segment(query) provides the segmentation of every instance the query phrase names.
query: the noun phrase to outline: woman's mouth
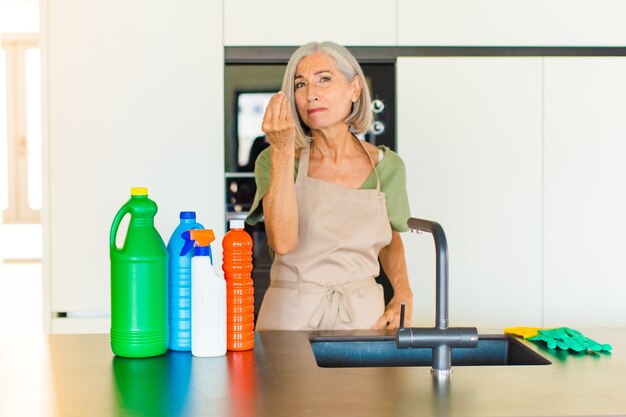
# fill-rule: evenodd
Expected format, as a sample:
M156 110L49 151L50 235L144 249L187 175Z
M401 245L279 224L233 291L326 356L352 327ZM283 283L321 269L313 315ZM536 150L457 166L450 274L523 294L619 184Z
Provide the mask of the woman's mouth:
M312 109L308 109L307 111L307 114L312 114L325 111L327 109L323 108L316 108Z

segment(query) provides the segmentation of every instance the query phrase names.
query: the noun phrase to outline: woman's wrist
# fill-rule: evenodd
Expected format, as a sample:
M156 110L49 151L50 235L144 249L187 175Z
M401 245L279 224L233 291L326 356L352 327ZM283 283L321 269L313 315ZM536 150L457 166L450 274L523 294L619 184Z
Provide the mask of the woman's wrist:
M293 165L295 158L295 148L291 146L279 147L271 146L270 149L271 167L288 167L293 169Z
M401 286L403 287L395 288L394 286L394 296L392 297L403 301L412 301L413 297L413 294L411 289L407 286Z
M292 147L276 148L272 145L270 148L271 167L271 171L270 173L272 178L283 177L292 178L295 158L295 149Z

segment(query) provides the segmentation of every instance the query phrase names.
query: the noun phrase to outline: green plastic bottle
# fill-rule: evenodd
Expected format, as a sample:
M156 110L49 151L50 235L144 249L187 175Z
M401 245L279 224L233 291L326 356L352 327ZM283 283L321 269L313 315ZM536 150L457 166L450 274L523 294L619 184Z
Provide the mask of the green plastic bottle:
M157 212L157 204L148 197L148 188L136 187L131 189L131 198L118 212L113 221L110 233L111 289L111 347L114 354L122 357L137 358L156 356L166 352L168 344L167 291L167 250L163 240L154 226L154 217ZM123 247L118 248L116 244L117 230L125 214L130 214L130 221Z

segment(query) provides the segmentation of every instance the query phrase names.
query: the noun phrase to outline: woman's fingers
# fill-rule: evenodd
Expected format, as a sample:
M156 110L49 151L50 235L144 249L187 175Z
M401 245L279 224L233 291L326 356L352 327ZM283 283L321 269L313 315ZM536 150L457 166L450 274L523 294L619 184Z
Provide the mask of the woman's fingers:
M262 128L263 132L268 133L274 131L274 121L276 117L276 113L275 108L278 94L276 94L271 97L265 110L262 124Z
M289 117L287 117L290 112L288 111L287 100L285 96L282 92L280 92L272 96L266 108L263 120L262 130L266 133L282 131L289 127L288 125Z
M279 92L272 96L266 108L261 128L266 135L268 142L272 145L281 147L287 145L292 145L295 138L295 126L292 119L288 101L286 97L282 92Z
M291 109L288 101L286 97L283 93L280 94L284 97L283 98L281 102L280 113L280 120L288 124L289 125L293 125L293 120L291 114Z
M399 315L396 315L394 311L387 309L374 325L374 329L396 329L399 325Z
M374 325L374 329L387 329L389 324L388 325L389 322L385 314L383 314Z
M385 311L375 324L373 329L395 329L399 328L400 324L400 308L401 303L395 300L391 300ZM405 310L404 327L410 327L412 314L412 306L410 302L405 304Z

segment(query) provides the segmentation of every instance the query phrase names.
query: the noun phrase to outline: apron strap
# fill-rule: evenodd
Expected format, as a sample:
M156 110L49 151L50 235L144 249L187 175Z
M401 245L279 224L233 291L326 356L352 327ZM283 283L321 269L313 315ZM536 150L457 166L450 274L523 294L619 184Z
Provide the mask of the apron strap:
M307 146L301 149L298 167L298 171L296 179L296 182L299 182L301 178L305 178L308 174L309 159L310 153L310 141Z
M317 329L322 323L324 329L330 329L334 328L338 317L345 323L353 323L355 316L349 297L353 293L357 292L361 289L377 285L377 283L374 278L369 278L341 285L331 285L325 286L310 282L297 282L277 280L271 281L270 286L276 288L292 289L307 293L315 293L322 294L320 301L309 321L308 325L312 328Z
M377 184L376 189L379 193L380 191L380 179L377 170L376 165L373 160L370 154L365 147L362 140L359 139L355 137L355 138L363 148L371 163L377 179Z

